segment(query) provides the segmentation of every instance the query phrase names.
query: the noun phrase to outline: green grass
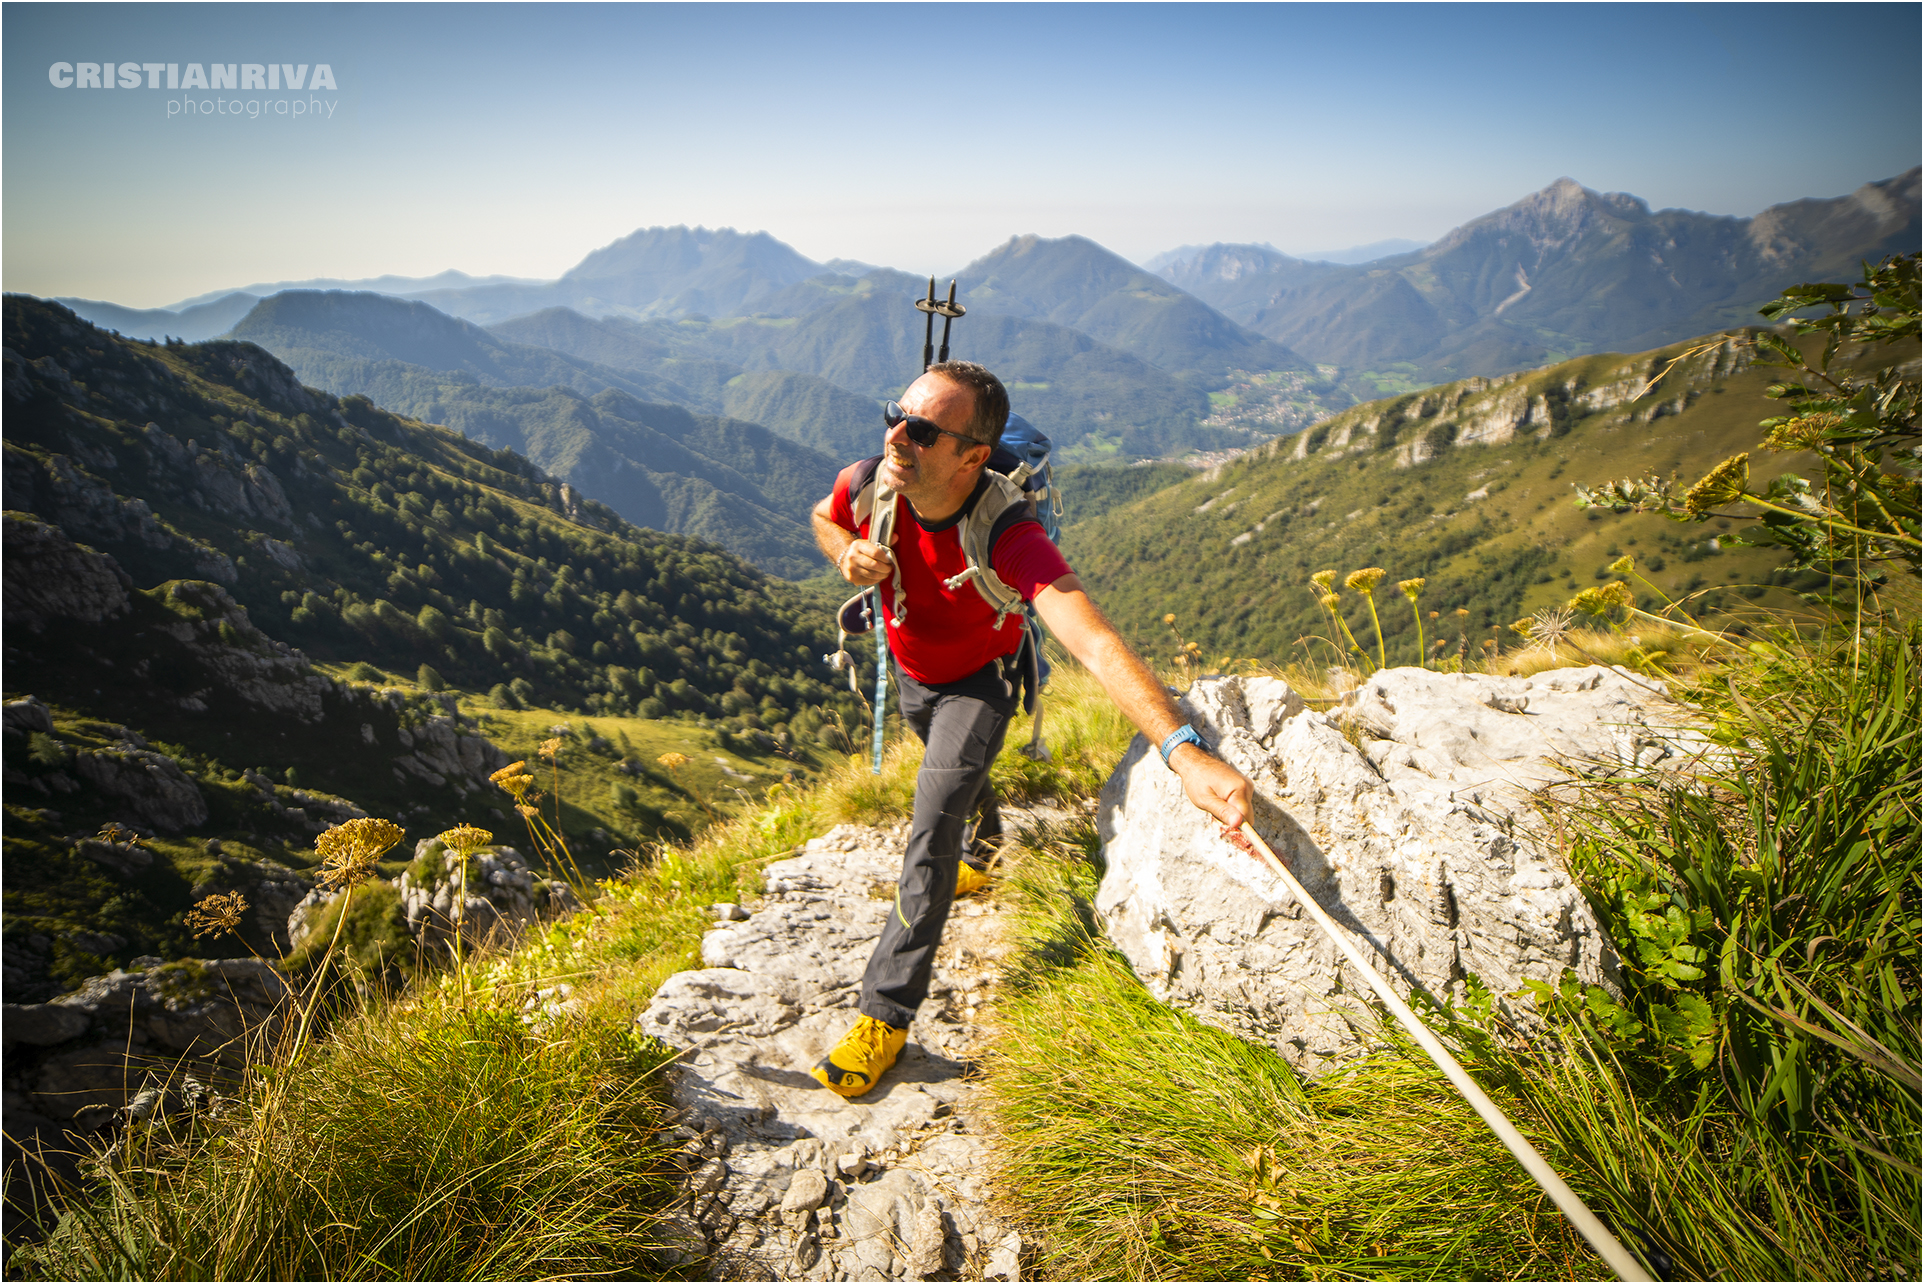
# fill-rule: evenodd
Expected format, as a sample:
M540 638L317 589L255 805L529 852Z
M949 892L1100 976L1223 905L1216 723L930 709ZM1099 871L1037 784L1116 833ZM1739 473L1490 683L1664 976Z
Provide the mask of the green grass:
M1507 1279L1595 1277L1603 1270L1469 1108L1427 1064L1396 1051L1378 1054L1339 1074L1304 1083L1274 1051L1211 1028L1154 999L1094 930L1094 836L1085 829L1021 852L1009 886L1024 908L1022 943L1006 975L1010 988L997 1014L997 1040L986 1066L1005 1195L1041 1235L1044 1268L1051 1279Z
M1702 672L1695 695L1712 714L1729 754L1692 778L1632 778L1598 786L1553 816L1570 837L1572 868L1623 960L1626 996L1541 992L1539 1001L1559 1019L1566 1057L1523 1056L1492 1044L1488 1064L1510 1077L1581 1169L1575 1184L1622 1214L1641 1218L1687 1276L1763 1278L1916 1278L1919 1272L1920 708L1918 624L1914 613L1861 634L1776 635L1770 655Z
M317 1056L255 1074L241 1099L220 1120L134 1132L122 1157L99 1166L93 1201L74 1205L47 1243L19 1250L14 1266L34 1278L94 1280L649 1278L668 1270L659 1223L672 1172L656 1132L663 1109L654 1079L665 1052L636 1037L629 1023L601 1015L535 1032L505 1006L469 1008L431 997L400 1005L379 1004L338 1026Z

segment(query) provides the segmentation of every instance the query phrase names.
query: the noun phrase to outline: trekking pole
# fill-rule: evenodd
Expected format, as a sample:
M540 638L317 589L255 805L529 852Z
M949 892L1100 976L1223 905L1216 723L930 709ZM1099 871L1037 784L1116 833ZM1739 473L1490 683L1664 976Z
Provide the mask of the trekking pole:
M877 669L874 705L874 722L872 742L872 775L880 775L882 771L889 656L880 585L871 590L875 597L875 632L877 643Z
M953 320L962 317L966 310L955 302L956 282L953 278L949 286L948 297L946 303L937 305L937 311L945 318L945 323L938 358L938 362L947 362L949 358L949 342L950 330Z
M934 346L933 321L940 306L935 299L935 278L930 276L927 296L915 302L915 307L926 314L925 339L923 350L923 366L925 371L934 363ZM945 327L945 354L947 343L947 321Z
M1423 1024L1316 901L1312 899L1247 820L1236 833L1225 828L1225 840L1240 832L1355 968L1368 980L1373 990L1465 1098L1536 1183L1554 1201L1574 1227L1622 1280L1644 1282L1654 1279L1556 1173L1480 1087L1476 1085L1439 1039Z

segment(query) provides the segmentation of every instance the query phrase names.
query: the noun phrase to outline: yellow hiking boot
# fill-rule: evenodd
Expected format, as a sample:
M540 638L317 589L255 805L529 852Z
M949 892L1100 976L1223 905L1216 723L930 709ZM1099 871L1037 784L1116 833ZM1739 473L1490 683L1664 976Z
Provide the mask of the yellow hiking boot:
M990 886L993 877L986 871L976 868L966 861L959 862L955 894L958 898L970 895Z
M823 1086L844 1097L856 1097L868 1091L895 1062L906 1041L907 1032L865 1015L861 1017L824 1060L809 1072Z

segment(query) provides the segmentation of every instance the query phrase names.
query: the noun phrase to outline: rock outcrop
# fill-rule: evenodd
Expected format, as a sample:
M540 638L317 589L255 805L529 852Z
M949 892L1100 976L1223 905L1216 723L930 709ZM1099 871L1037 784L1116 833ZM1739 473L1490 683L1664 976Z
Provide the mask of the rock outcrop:
M78 990L41 1004L5 1003L0 1025L5 1054L4 1132L31 1155L40 1144L59 1151L74 1148L109 1125L152 1084L167 1084L189 1070L212 1083L262 1057L279 1036L290 1011L288 982L271 964L249 959L186 960L139 971L119 971L87 980Z
M983 1033L975 1023L1005 949L999 913L979 897L957 903L945 934L930 993L897 1065L865 1097L842 1100L806 1075L852 1023L862 971L892 902L906 832L841 825L765 871L766 897L751 911L723 905L701 951L705 967L670 977L638 1020L643 1030L684 1051L669 1077L689 1171L676 1229L691 1260L711 1256L710 1271L722 1278L791 1280L1018 1279L1021 1237L988 1208L985 1180L989 1151L967 1073L971 1051Z
M116 819L134 827L177 833L205 824L209 814L205 798L172 758L160 752L123 745L115 748L79 751L74 757L73 767L79 777L107 797L119 809Z
M4 515L4 557L8 568L4 581L4 624L37 633L57 619L99 623L123 614L129 608L129 579L111 556L75 543L62 529L24 513L8 512Z
M1616 960L1526 802L1533 791L1575 775L1685 760L1705 747L1658 685L1618 669L1554 670L1529 679L1390 670L1375 675L1330 715L1311 711L1277 678L1201 680L1181 702L1208 740L1258 787L1256 827L1299 880L1400 990L1459 1001L1470 975L1501 996L1529 978L1554 981L1569 968L1584 982L1613 984ZM1217 1025L1273 1047L1301 1069L1313 1074L1359 1052L1376 1023L1366 1011L1371 992L1269 870L1232 846L1184 800L1178 780L1140 737L1103 791L1098 815L1107 868L1096 899L1112 938L1153 992Z
M503 846L477 854L471 862L463 898L459 857L428 838L417 843L416 863L431 863L432 876L419 882L410 871L400 875L399 890L409 934L432 950L452 943L458 918L465 948L485 943L505 944L520 935L524 928L581 908L581 903L565 881L538 876L515 848Z
M249 705L264 714L288 716L309 723L322 719L324 698L335 688L332 680L314 671L300 652L260 631L251 622L247 610L218 585L203 581L176 581L168 586L167 600L178 616L155 629L188 648L216 689ZM196 696L182 700L183 707L206 709L205 702Z

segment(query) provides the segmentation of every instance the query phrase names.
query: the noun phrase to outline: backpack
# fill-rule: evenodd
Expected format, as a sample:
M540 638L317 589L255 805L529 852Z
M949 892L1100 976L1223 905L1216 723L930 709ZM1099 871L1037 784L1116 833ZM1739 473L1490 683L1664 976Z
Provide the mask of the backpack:
M1040 690L1051 669L1042 654L1043 628L1032 607L994 573L990 555L1000 537L1019 521L1037 520L1053 543L1060 543L1061 498L1053 481L1049 439L1021 416L1012 413L966 506L959 533L966 569L943 583L952 590L970 582L996 614L993 628L1000 628L1010 614L1023 613L1027 624L1018 663L1022 674L1024 711L1033 714L1032 739L1022 752L1043 762L1050 758L1041 736L1042 714ZM895 493L876 481L881 455L860 462L850 482L851 503L857 525L880 512L867 538L887 547L894 546ZM837 654L826 658L834 669L849 667L851 690L858 692L852 659L846 651L846 638L872 630L880 596L865 588L843 604L838 613L839 639ZM914 606L905 599L898 571L892 580L897 613L891 623L899 628ZM886 690L886 659L879 649L877 693L878 711ZM878 634L879 648L886 645L886 635Z

